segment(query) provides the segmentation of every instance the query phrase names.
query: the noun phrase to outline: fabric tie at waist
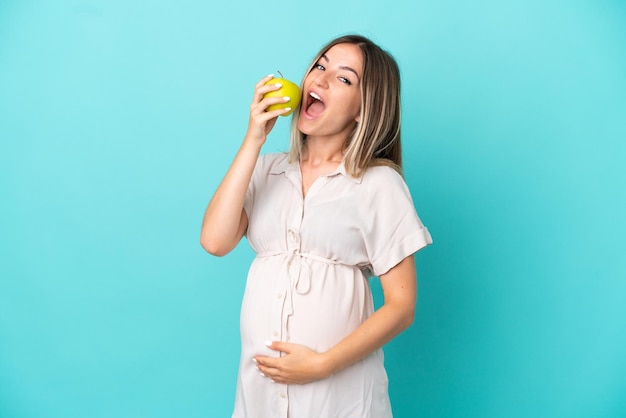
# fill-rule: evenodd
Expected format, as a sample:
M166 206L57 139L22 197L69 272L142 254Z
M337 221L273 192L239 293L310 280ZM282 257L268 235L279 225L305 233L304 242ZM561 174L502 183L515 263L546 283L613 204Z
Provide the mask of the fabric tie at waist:
M294 289L297 294L305 295L311 290L312 271L310 261L316 261L327 264L334 265L343 264L338 261L294 250L292 251L262 252L256 254L256 258L264 258L276 256L282 256L286 257L285 261L287 265L288 277L288 282L284 284L288 293L288 299L286 308L289 315L293 313L292 292Z

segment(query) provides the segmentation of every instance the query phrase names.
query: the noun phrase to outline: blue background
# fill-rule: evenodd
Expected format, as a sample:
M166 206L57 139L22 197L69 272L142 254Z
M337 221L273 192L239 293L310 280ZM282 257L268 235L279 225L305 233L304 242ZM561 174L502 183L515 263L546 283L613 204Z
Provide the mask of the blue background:
M35 1L2 0L0 8L0 417L227 417L232 410L239 351L238 314L247 268L253 255L245 240L228 257L216 258L204 253L198 242L203 211L244 136L253 86L264 75L278 70L298 83L317 50L332 37L354 31L370 37L397 56L403 76L403 135L407 180L420 216L432 233L436 244L417 254L420 293L415 324L385 348L391 395L396 417L614 417L626 415L626 223L624 219L626 172L626 5L618 0L437 1L320 0L315 2L79 0ZM265 152L287 150L288 118L280 120L265 147ZM380 285L372 282L380 304Z

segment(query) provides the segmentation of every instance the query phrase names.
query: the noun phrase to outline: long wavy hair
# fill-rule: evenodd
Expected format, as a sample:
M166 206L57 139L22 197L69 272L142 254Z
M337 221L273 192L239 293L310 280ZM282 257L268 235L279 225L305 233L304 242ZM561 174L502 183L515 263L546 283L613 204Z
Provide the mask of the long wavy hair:
M401 173L402 164L400 135L401 129L400 76L399 68L393 56L366 37L359 35L345 35L332 40L320 50L306 72L301 84L323 54L335 45L345 43L357 45L361 49L363 56L363 73L360 85L361 99L360 118L351 134L344 143L343 160L347 173L353 177L360 177L369 166L384 165L390 166ZM291 126L289 159L292 163L300 159L306 137L297 127L298 116L302 110L300 105L294 113Z

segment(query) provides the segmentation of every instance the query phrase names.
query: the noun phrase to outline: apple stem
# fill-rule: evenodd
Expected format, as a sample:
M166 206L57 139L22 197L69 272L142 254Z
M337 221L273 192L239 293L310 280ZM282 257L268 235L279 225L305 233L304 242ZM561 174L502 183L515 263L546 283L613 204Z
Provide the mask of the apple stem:
M284 77L280 71L278 69L277 71L281 78L285 78Z

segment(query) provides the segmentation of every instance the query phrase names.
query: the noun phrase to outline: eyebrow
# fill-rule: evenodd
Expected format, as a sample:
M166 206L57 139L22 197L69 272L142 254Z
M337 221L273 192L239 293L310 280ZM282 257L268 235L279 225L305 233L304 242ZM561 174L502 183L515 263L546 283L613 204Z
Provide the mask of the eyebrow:
M348 66L339 66L339 68L345 70L353 72L359 81L360 81L360 78L357 72L352 68ZM325 53L320 57L323 58L328 62L329 62L329 60Z

